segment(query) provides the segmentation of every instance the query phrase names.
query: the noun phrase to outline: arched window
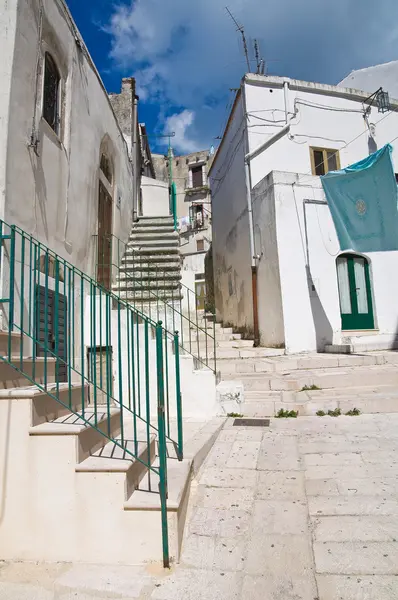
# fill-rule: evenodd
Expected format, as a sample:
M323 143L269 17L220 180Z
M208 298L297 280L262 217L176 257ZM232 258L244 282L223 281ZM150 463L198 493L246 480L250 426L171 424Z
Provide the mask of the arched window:
M345 254L339 256L336 261L340 303L340 307L342 322L342 330L365 330L374 328L374 318L372 300L371 282L368 261L362 256L351 254Z
M58 136L60 131L60 84L61 78L58 69L54 60L50 54L47 52L45 53L44 70L43 99L43 105L42 116Z

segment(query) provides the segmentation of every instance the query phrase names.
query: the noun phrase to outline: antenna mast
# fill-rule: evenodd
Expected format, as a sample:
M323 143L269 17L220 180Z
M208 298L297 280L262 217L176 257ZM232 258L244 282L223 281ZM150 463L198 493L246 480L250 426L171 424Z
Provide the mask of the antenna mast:
M251 69L250 68L250 63L248 53L248 49L245 35L243 26L238 23L235 18L232 14L228 7L225 7L228 13L235 24L237 28L237 32L238 31L241 33L242 37L244 52L246 60L248 72L250 73Z

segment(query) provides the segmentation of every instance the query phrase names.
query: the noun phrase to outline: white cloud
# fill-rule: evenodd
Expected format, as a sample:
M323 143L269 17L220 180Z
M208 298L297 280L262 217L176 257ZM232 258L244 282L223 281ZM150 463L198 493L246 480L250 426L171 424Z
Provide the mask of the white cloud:
M245 67L239 35L225 10L225 0L202 0L195 2L184 0L126 0L116 6L106 29L112 38L111 57L117 67L136 76L141 96L145 101L170 106L181 106L180 123L192 111L195 115L195 123L184 126L191 128L189 139L183 136L188 146L194 139L199 146L208 147L219 132L230 87L237 87ZM248 40L258 38L270 72L293 77L335 84L352 70L398 58L397 45L391 42L397 37L398 0L382 0L375 11L374 0L336 0L327 6L317 0L228 0L229 7L239 21L244 24Z
M195 139L190 139L187 129L190 129L194 121L195 116L194 112L185 109L182 112L174 114L168 117L165 122L164 131L165 134L173 132L175 133L172 143L175 148L180 152L185 153L191 153L198 149L197 143Z

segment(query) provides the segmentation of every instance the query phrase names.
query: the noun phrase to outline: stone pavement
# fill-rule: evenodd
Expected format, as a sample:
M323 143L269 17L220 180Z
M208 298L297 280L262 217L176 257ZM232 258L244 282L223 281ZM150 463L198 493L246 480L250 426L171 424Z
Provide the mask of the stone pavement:
M193 485L181 562L165 575L157 564L144 567L48 566L46 573L39 576L40 567L30 566L31 574L26 574L26 565L4 565L0 570L0 600L98 600L102 598L121 598L131 600L398 600L398 414L350 417L305 417L297 419L272 419L269 428L232 427L233 419L228 420Z

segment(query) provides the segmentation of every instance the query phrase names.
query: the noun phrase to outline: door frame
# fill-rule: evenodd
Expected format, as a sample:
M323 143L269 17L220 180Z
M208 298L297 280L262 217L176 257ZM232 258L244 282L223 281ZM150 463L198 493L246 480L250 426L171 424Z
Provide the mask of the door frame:
M347 260L347 267L351 309L351 313L342 313L341 308L341 302L339 284L338 280L339 305L341 320L341 325L342 331L350 331L373 330L375 327L374 305L373 300L371 276L369 265L369 261L366 256L352 252L340 254L336 259L336 270L338 261L343 258ZM364 271L368 312L360 314L358 308L357 290L355 276L354 263L354 259L362 259L364 262Z

